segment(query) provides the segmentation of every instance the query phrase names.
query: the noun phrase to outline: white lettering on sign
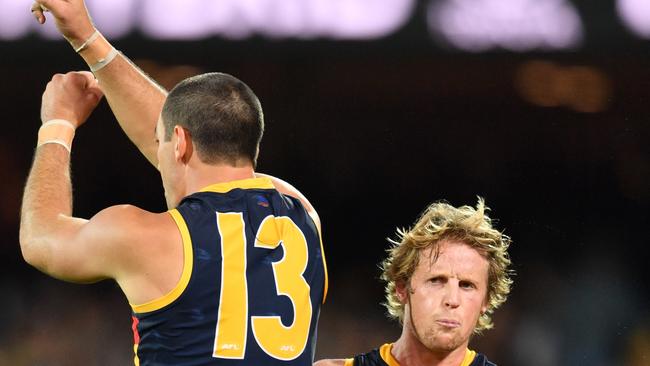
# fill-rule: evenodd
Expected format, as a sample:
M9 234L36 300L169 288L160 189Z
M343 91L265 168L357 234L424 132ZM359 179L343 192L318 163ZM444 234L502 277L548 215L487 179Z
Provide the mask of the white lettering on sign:
M394 33L410 20L416 0L220 0L216 1L188 0L87 0L87 5L98 28L109 38L118 39L139 28L150 38L165 40L176 39L181 40L198 39L215 36L233 39L241 39L256 35L272 38L323 38L351 40L377 39ZM31 3L23 0L0 0L0 39L18 39L35 31L47 38L60 38L54 28L51 15L46 27L39 26L31 16L29 9Z
M647 0L617 0L617 10L625 26L636 35L645 38L650 38L650 2Z
M576 48L583 38L582 22L575 8L565 0L445 0L432 2L428 10L427 18L430 29L435 37L440 37L446 42L459 49L470 51L482 51L494 48L502 48L514 51L525 51L535 49L548 50Z

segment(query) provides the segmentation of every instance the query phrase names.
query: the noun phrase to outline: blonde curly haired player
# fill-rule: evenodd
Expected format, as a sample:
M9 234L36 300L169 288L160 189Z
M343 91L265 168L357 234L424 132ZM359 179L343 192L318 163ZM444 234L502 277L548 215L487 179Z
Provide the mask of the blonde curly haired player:
M382 278L386 283L386 307L390 316L403 323L404 305L399 299L395 291L397 283L408 283L416 268L422 251L429 249L434 251L434 260L439 255L440 243L446 240L459 241L473 248L483 255L489 261L487 310L481 315L473 332L478 333L493 327L491 315L507 299L512 283L510 267L511 261L507 251L511 242L510 238L492 226L492 221L487 215L484 200L480 198L476 208L465 206L457 208L442 202L432 204L428 207L410 230L397 230L398 240L390 240L394 246L388 250L389 256L382 264Z
M408 366L425 365L468 366L494 365L482 354L469 350L468 345L471 336L493 327L491 315L507 299L512 283L510 266L511 262L507 251L512 240L504 233L494 228L483 199L479 198L476 208L469 206L455 207L443 202L432 203L409 230L397 230L397 240L390 240L392 246L388 250L388 256L382 263L382 278L386 283L386 306L389 316L400 321L402 325L402 334L396 342L386 344L375 350L344 360L320 360L316 366L344 365L349 366Z

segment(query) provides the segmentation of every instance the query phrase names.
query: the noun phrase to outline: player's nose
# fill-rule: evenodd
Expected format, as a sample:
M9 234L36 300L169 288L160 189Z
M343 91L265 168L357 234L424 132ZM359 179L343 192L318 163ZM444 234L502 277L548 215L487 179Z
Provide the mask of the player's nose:
M450 282L446 286L444 295L443 300L445 306L451 308L457 308L460 304L460 290L458 285Z

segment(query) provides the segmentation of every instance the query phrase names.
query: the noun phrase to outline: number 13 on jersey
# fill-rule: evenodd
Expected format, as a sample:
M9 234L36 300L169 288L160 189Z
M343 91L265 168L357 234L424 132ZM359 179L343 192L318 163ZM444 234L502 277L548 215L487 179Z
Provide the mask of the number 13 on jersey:
M306 238L298 226L288 217L267 216L260 225L256 236L255 247L272 250L281 245L284 251L284 256L280 261L272 263L277 296L287 296L293 305L294 313L293 322L288 326L284 326L279 316L250 316L251 324L255 340L264 352L278 360L292 360L301 355L305 348L309 336L312 314L309 285L303 276L308 260L308 248ZM246 251L245 224L241 213L218 213L217 218L218 228L221 236L222 270L221 295L217 323L213 357L231 359L243 359L245 354L249 315L248 310L248 289L246 273Z

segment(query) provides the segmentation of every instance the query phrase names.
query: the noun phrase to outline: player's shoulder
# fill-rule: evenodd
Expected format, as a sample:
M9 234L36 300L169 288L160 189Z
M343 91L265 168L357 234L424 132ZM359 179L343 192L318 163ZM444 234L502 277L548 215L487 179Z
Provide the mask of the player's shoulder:
M266 174L256 172L256 177L264 177L270 179L276 190L282 194L296 198L300 201L307 212L315 222L320 232L320 219L315 208L314 207L307 198L307 197L291 184L282 179Z
M314 364L316 366L388 366L389 362L385 361L382 356L382 352L390 352L391 344L384 344L382 347L374 349L368 352L356 355L352 358L342 359L327 359L321 360Z
M170 216L167 212L161 213L156 213L145 210L133 205L124 204L109 207L97 213L91 220L94 226L108 231L110 236L118 243L132 243L140 241L150 241L152 235L164 234L167 230L174 230L175 226Z
M95 215L91 220L95 228L100 231L107 248L111 248L113 255L127 273L138 272L142 268L148 268L147 263L154 265L169 253L174 253L182 239L177 225L170 212L154 213L132 205L118 205L106 208Z
M259 178L265 178L270 180L275 188L281 193L287 195L300 199L305 198L303 194L294 186L290 183L282 179L268 174L256 172L255 175Z
M323 359L314 363L314 366L342 366L346 365L346 360L344 359Z
M486 356L480 353L477 353L473 361L470 365L471 366L498 366L494 363L489 361Z
M91 220L95 221L118 226L131 227L135 228L143 226L145 224L154 223L163 220L165 213L156 213L145 210L133 205L125 204L108 207L98 212Z

